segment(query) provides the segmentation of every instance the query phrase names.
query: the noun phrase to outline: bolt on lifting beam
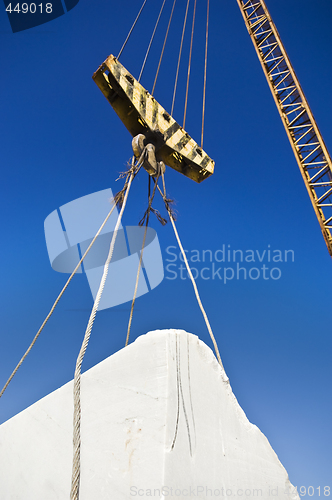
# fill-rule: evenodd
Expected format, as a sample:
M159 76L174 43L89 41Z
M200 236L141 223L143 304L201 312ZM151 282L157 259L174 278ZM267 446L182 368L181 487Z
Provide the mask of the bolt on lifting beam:
M214 162L177 122L165 110L155 99L121 64L114 56L110 55L93 75L94 80L132 136L144 135L145 145L152 144L155 149L156 161L161 161L195 181L199 183L211 175L214 170Z
M299 167L322 231L324 238L330 254L332 257L332 165L331 158L322 137L279 35L266 6L264 0L237 0L247 28L253 43L286 131Z

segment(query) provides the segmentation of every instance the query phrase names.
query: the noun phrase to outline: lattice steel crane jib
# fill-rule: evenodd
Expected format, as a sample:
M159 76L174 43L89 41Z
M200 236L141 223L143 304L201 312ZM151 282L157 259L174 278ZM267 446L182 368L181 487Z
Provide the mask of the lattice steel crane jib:
M126 69L114 56L110 55L93 75L94 80L126 127L133 137L142 134L155 146L157 160L162 162L199 183L214 173L215 163L191 137L156 100Z

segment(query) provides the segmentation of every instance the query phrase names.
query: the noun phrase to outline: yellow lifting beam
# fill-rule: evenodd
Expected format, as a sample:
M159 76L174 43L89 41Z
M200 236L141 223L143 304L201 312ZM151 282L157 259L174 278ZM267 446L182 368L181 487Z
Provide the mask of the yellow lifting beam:
M199 183L211 175L214 170L214 161L198 145L189 135L150 94L121 64L114 56L110 55L93 75L94 80L126 127L133 137L141 134L145 136L148 142L155 146L156 158L195 181Z
M247 28L259 59L284 126L308 192L330 254L332 257L332 161L299 82L266 5L264 0L237 0Z

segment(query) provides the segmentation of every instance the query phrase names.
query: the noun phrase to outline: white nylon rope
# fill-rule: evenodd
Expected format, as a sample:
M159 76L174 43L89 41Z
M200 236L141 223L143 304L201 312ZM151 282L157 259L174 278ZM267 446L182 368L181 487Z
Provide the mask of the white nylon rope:
M110 262L112 257L117 234L126 204L131 184L135 174L134 163L134 158L133 163L130 173L130 177L127 186L121 210L119 214L112 238L108 255L99 287L86 330L81 348L77 359L74 380L74 407L73 430L73 455L72 482L70 500L79 500L80 466L80 450L81 440L80 433L81 411L80 390L81 372L81 368L83 360L88 344L96 314L107 276Z

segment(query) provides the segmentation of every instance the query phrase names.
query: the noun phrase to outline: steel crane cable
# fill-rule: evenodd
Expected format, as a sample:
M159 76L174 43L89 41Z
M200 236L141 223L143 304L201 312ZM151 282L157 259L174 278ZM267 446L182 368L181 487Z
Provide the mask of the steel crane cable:
M184 250L175 224L175 219L171 208L169 203L170 199L167 199L166 190L165 180L163 172L162 173L163 193L157 184L157 188L161 195L164 201L166 209L169 215L177 242L187 269L187 271L192 283L197 301L202 313L211 339L213 343L217 359L222 369L224 370L219 351L218 346L216 341L209 321L201 300L199 294L197 286L195 280L193 276Z
M206 31L205 52L204 74L203 96L202 115L202 119L201 140L201 148L203 149L204 127L205 117L205 113L206 91L207 69L207 58L208 42L209 20L209 0L207 0L207 8L206 27Z
M145 247L145 243L149 221L151 211L155 211L152 208L152 203L155 195L157 184L160 176L161 170L160 172L160 168L156 177L155 184L151 195L151 177L149 174L148 189L148 207L139 225L143 225L145 221L145 228L139 262L138 267L133 298L130 313L127 330L127 334L125 344L126 347L128 345L133 315L133 313L137 292L139 280L140 272L142 266L143 252ZM165 225L166 220L163 219Z
M206 93L207 71L208 36L209 30L209 0L207 0L206 28L205 39L204 73L203 95L202 104L201 142L201 147L203 148L205 113ZM193 12L192 26L191 35L189 57L187 75L187 79L185 99L183 123L183 128L185 128L189 88L192 54L194 30L195 23L196 7L197 0L195 0ZM171 115L173 115L178 79L183 46L184 37L190 0L187 0L187 4L183 26L176 73L175 81L174 85L171 111ZM176 0L174 0L171 12L159 61L151 94L153 96L155 88L166 44L175 6Z
M118 231L129 193L132 181L135 176L135 157L132 158L132 165L127 176L127 185L122 205L113 234L107 259L105 263L103 273L90 316L76 364L74 380L74 407L73 430L73 457L72 474L70 500L79 500L80 472L80 455L81 437L80 433L81 413L80 388L81 378L81 367L88 344L99 304L103 291L108 273L110 262L112 258L116 239Z
M37 332L33 340L10 376L4 386L0 393L0 399L7 388L9 384L24 361L28 355L38 338L54 311L58 303L68 286L74 276L79 268L107 222L115 208L118 202L120 203L127 189L128 183L128 178L125 183L124 188L114 197L113 202L114 202L113 206L106 217L90 244L75 268L55 301L50 311L43 322L41 326ZM135 171L135 175L137 174L140 167Z
M157 20L151 37L145 56L141 69L138 79L138 82L140 82L144 69L151 46L156 32L163 9L165 4L166 0L163 0L163 1Z
M209 0L207 0L206 28L205 39L204 74L202 109L201 134L201 146L203 149L206 97L207 69L208 34L209 30ZM184 18L176 72L174 83L171 110L171 115L173 115L177 90L180 67L185 33L188 15L190 0L187 0L186 9ZM190 76L191 72L191 66L196 9L197 0L194 3L193 13L191 34L186 87L184 106L183 124L183 128L185 127L188 101ZM175 7L176 0L174 0L171 11L166 31L152 88L151 95L155 94L154 93L167 41ZM140 82L150 51L165 4L167 0L163 0L149 43L145 55L137 82ZM144 1L132 26L118 55L118 60L134 28L139 18L146 3L146 0Z
M170 27L176 2L176 0L174 0L170 16L166 32L162 49L158 65L152 90L151 95L155 94L154 93L155 88L162 60L166 44Z
M124 49L128 41L135 26L140 16L145 5L147 0L144 0L144 1L133 24L130 30L129 31L127 36L117 57L118 60L121 55Z
M175 99L177 87L178 77L182 52L183 44L184 37L187 19L188 11L190 0L187 0L187 3L185 15L183 26L182 34L179 52L178 59L177 68L174 86L172 104L171 111L171 115L173 115Z
M189 58L188 65L187 80L186 89L185 102L184 111L183 124L183 128L185 128L186 115L187 109L187 105L189 88L190 72L191 68L192 48L193 44L194 28L195 23L196 5L197 0L195 0L194 5L193 14L192 25L191 38L190 45Z

